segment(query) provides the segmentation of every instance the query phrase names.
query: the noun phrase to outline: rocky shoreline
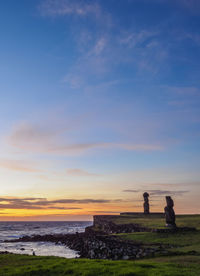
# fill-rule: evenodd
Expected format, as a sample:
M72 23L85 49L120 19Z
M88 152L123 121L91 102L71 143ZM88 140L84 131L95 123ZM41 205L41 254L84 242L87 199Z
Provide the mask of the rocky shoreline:
M117 216L94 216L94 221L93 226L86 227L85 231L84 233L68 234L41 235L29 236L25 236L21 238L13 240L8 240L3 242L52 242L56 244L61 244L77 252L80 258L99 259L125 260L142 258L147 257L152 257L156 254L162 255L169 253L168 250L171 245L155 244L150 244L146 245L140 242L122 239L118 233L147 232L167 233L187 231L195 231L195 228L187 227L177 227L172 229L168 228L162 229L154 229L142 226L134 223L124 224L115 224L113 221Z
M108 235L102 232L94 231L91 227L87 227L85 232L83 233L56 235L45 235L25 236L21 238L13 240L5 241L3 242L41 242L39 241L48 242L52 242L56 244L62 244L79 253L80 258L101 259L107 259L118 260L122 259L124 260L140 258L147 257L147 256L151 257L158 253L163 254L167 253L166 249L162 245L146 246L141 243L123 240L119 239L119 237L112 235Z

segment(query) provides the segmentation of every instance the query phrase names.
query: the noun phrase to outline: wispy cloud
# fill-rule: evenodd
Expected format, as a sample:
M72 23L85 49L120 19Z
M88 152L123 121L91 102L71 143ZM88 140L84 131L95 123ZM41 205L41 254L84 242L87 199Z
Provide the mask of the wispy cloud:
M132 151L159 151L164 149L165 148L161 145L157 144L158 145L152 144L115 144L113 145L117 147L118 148L119 148Z
M162 183L157 182L159 183L155 183L147 184L151 186L169 187L167 188L178 187L193 186L200 186L200 182L197 182L191 181L189 182L182 182L178 183L180 182L174 183L164 183L160 182Z
M51 16L63 16L72 14L81 16L85 16L91 14L95 16L99 16L100 12L100 6L94 1L95 2L90 2L75 0L72 1L68 0L45 0L40 4L39 9L42 15Z
M115 199L117 200L101 199L66 199L48 200L44 198L7 198L2 197L1 199L0 197L0 209L28 209L32 210L33 209L37 210L44 209L70 210L83 209L80 207L75 206L70 206L66 204L79 204L77 205L84 204L97 204L101 203L102 204L115 202L119 202L122 200Z
M63 79L64 82L69 85L69 88L87 90L88 85L91 81L91 76L101 79L102 77L115 72L120 65L131 67L138 73L145 72L156 74L168 56L168 51L167 46L162 44L159 38L159 32L148 30L137 31L133 30L125 31L122 30L118 35L114 35L114 32L108 31L104 32L104 35L100 35L98 36L93 34L93 39L88 42L87 47L84 47L84 51L81 51L81 55ZM76 45L81 45L78 41Z
M157 46L157 42L153 40L159 33L160 32L144 30L141 30L137 32L133 31L125 32L123 35L123 32L119 38L119 40L120 44L128 46L130 48L143 47L141 48L148 47L146 48L151 47Z
M181 41L182 43L188 40L193 43L195 44L193 45L199 46L200 44L200 36L199 32L195 32L195 31L188 32L184 30L185 31L183 31L177 35L177 39Z
M180 86L178 87L168 87L169 91L178 95L189 96L200 96L200 89L196 87L192 86L187 87L185 86L180 87Z
M195 114L195 110L194 108L196 105L196 109L198 112L198 106L200 102L200 90L198 87L192 86L179 86L175 87L167 87L165 88L169 94L170 98L171 98L168 103L170 106L174 106L182 109L183 110L189 111L194 114Z
M176 0L177 3L181 6L187 9L187 11L189 11L193 13L194 14L199 13L200 11L200 4L199 0Z
M71 169L67 169L67 173L68 175L77 176L99 176L98 174L89 172L81 169L75 168Z
M41 149L45 145L47 141L49 145L50 144L53 143L57 135L58 134L56 130L50 130L52 129L46 127L42 128L42 127L30 124L27 122L23 122L15 126L11 134L8 138L8 142L9 142L15 146L22 149L27 147L29 148L36 149L36 151L40 145Z
M35 152L41 153L64 154L73 154L80 153L91 148L97 147L103 145L103 143L87 143L67 144L59 140L60 136L62 136L62 131L57 131L55 127L50 128L42 127L37 125L33 125L28 123L22 123L15 126L10 136L6 137L9 144L17 148L22 150Z
M80 24L72 27L75 39L74 45L78 49L80 54L74 63L62 79L71 89L84 89L91 81L91 75L99 79L103 76L108 76L108 73L116 71L119 65L125 65L130 66L139 73L145 71L152 74L158 73L160 68L166 60L168 55L167 43L161 43L160 36L160 31L159 27L155 29L145 28L147 29L137 29L131 28L127 30L120 25L117 18L113 18L114 14L110 15L101 3L97 1L61 0L44 0L39 7L40 13L45 16L62 17L75 16L80 18L89 17L99 22L96 27L98 31L91 31L88 25Z
M106 41L105 37L100 37L97 41L92 50L91 49L91 53L88 54L91 55L93 54L97 56L100 55L106 46Z
M14 204L11 203L7 204L0 204L0 209L14 209L31 210L40 210L44 209L44 210L48 209L63 210L72 210L81 209L83 208L69 207L62 207L56 206L58 207L50 206L46 207L46 208L39 206L34 206L34 204L30 205L24 204Z
M100 20L101 24L98 25L98 32L90 32L88 26L82 28L79 26L77 46L85 49L72 67L63 79L68 83L71 88L79 89L89 82L88 76L94 75L97 77L102 74L106 75L110 71L114 72L117 66L121 64L131 64L132 68L137 70L141 75L145 72L155 75L159 74L164 63L166 70L172 49L176 43L176 36L170 33L166 26L168 26L168 21L164 22L161 26L150 28L123 28L114 17L114 12L110 15L99 1L61 0L44 0L39 7L41 14L48 16L65 16L74 15L80 18L87 16L92 16L96 20ZM195 11L200 10L200 5L198 0L175 0L173 3L174 7L185 8L191 11ZM160 2L164 5L169 4L167 0L153 0L153 2ZM104 28L107 24L111 28ZM150 1L144 0L142 1L147 3ZM115 24L108 24L109 21ZM197 35L195 40L199 40ZM165 37L162 33L166 33ZM91 41L93 42L91 46ZM84 39L84 48L83 46Z
M63 155L80 154L86 151L93 149L113 149L117 150L140 151L158 151L163 150L163 146L159 144L141 144L126 142L128 143L120 143L101 141L91 143L81 143L71 144L70 142L66 143L62 137L60 133L55 130L51 129L46 129L44 126L43 128L26 123L16 125L11 134L7 138L8 143L14 147L26 151L31 151L37 153L42 153Z
M187 190L185 190L171 191L165 190L167 191L163 190L149 190L150 194L150 195L154 196L167 195L182 196L186 193L190 192Z
M104 35L97 36L91 33L92 38L92 42L85 43L85 48L83 49L82 43L79 42L80 39L82 42L82 37L77 38L77 47L80 48L81 55L79 56L74 64L63 79L63 82L67 84L70 88L77 89L83 89L88 85L90 76L95 76L99 78L109 72L113 63L112 58L110 54L111 49L110 40L110 36ZM87 68L87 70L84 69Z
M35 167L33 164L27 161L15 160L4 159L0 159L0 167L3 168L14 171L23 172L33 173L34 172L41 172L41 170L36 168Z
M172 1L168 0L152 0L151 2L159 3L164 4L169 4L170 1L172 3L174 7L178 7L179 8L181 7L187 10L188 11L195 13L199 13L197 12L200 11L200 4L199 0L170 0ZM141 2L147 3L150 1L146 0L141 0ZM131 0L130 1L134 2L137 0Z
M126 189L121 192L125 192L130 193L128 192L133 193L138 193L142 191L140 190L130 189Z

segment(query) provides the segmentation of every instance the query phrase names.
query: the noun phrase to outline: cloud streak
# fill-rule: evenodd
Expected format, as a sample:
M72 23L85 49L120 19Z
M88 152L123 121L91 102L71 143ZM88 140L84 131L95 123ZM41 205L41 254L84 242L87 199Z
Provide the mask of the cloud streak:
M77 176L98 176L98 174L92 173L81 169L75 168L71 169L67 169L67 173L68 175Z
M4 159L0 159L0 167L3 168L13 171L22 172L32 173L37 172L41 172L41 170L34 168L33 164L26 161L27 162L24 162L20 160L14 160Z
M80 154L93 149L113 149L117 150L138 151L158 151L163 150L163 146L158 144L140 144L124 143L106 142L102 141L100 142L86 143L82 143L82 142L74 144L63 142L63 137L61 137L60 132L54 131L52 126L52 129L47 129L32 125L28 123L24 123L16 126L13 130L10 136L7 137L7 142L14 147L24 151L31 151L37 153L42 153L63 155Z
M0 209L20 209L41 210L41 209L45 210L49 209L62 210L75 210L82 209L81 207L73 206L66 206L66 204L79 204L77 205L84 204L103 204L115 202L119 202L122 200L118 199L117 200L93 199L66 199L48 200L44 198L6 198L2 197L1 199L0 197Z
M99 16L100 12L100 8L98 4L94 2L90 2L74 0L73 1L67 0L44 0L39 7L39 9L42 15L49 16L61 16L72 15L85 16L90 15Z

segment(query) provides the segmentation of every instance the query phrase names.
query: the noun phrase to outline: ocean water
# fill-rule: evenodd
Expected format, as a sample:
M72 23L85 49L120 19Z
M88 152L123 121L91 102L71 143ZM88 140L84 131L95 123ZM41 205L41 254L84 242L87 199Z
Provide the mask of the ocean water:
M56 245L50 242L30 242L4 243L4 240L9 240L19 238L26 235L30 236L34 235L57 234L66 234L80 232L84 232L85 227L92 225L92 222L78 221L80 222L59 221L61 222L0 222L0 251L8 251L13 253L22 254L27 254L32 255L34 251L35 255L46 256L56 256L68 258L73 258L78 257L78 253L75 251L70 249L65 246L60 244Z

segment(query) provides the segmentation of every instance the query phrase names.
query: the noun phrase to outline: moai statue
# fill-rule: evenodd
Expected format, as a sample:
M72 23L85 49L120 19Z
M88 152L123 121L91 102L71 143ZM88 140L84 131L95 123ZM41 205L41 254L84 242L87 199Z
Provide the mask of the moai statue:
M164 209L165 213L166 225L167 227L176 228L175 217L175 213L173 209L174 205L174 203L171 197L170 196L166 196L166 201L167 205Z
M149 214L149 198L148 200L149 195L146 191L143 195L144 199L144 205L143 203L144 209L144 214Z

